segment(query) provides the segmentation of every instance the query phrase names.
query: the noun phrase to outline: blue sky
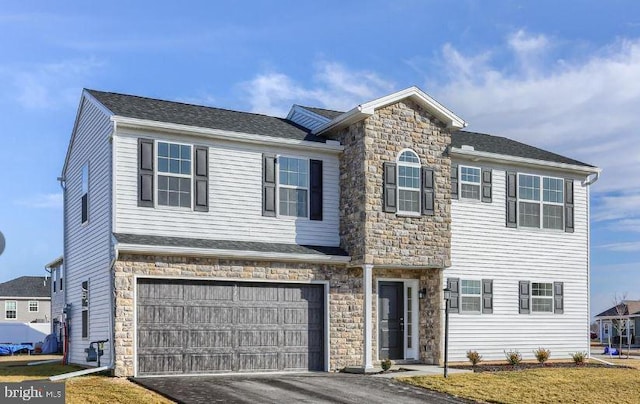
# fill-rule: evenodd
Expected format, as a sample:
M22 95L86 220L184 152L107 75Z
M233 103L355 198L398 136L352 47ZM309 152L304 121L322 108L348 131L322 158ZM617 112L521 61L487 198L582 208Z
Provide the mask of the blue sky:
M640 3L633 1L491 1L366 1L237 1L231 2L189 1L39 2L34 1L4 2L0 12L0 226L7 240L6 251L0 257L0 282L25 274L42 275L44 265L62 253L62 204L58 182L82 87L282 115L292 103L342 109L415 84L469 122L469 129L507 136L600 166L605 171L592 190L592 312L609 307L616 292L640 300L640 176L636 174L640 150Z

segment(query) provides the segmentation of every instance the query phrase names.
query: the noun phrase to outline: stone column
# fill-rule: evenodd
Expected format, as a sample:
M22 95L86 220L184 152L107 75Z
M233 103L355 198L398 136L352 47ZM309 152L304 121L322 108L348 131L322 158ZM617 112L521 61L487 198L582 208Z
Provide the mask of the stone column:
M368 264L363 266L363 278L364 300L364 350L363 365L365 373L369 369L373 369L372 358L372 280L373 265Z

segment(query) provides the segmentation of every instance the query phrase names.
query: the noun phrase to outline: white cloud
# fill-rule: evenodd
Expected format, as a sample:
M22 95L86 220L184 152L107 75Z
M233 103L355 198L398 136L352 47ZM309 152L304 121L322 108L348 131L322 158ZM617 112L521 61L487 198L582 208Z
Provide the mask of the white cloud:
M351 70L341 64L332 62L323 62L315 65L315 71L311 86L304 86L285 74L277 72L271 72L260 74L249 81L241 84L241 88L247 96L251 111L284 117L293 103L342 110L350 109L361 103L393 91L393 83L382 78L374 72L368 71L357 71Z
M640 252L640 241L635 241L633 242L624 242L605 244L597 247L611 251L618 252Z
M26 207L32 208L55 209L62 209L63 205L63 195L61 192L59 193L41 194L35 195L27 199L23 199L15 201L15 204Z
M429 78L424 80L432 85L426 90L471 124L468 129L505 136L550 150L603 168L603 174L591 191L595 201L593 213L595 220L640 219L640 176L634 175L640 162L640 91L640 39L620 39L589 54L562 59L555 58L554 52L565 55L576 54L572 43L557 41L543 35L534 35L521 30L505 39L506 45L501 52L497 49L481 50L474 54L465 54L448 44L442 47L439 68L447 72L445 80L438 83Z
M18 103L24 107L32 109L65 107L77 103L79 92L89 75L102 66L101 62L93 58L86 59L75 59L35 65L8 65L0 66L0 83L4 89L2 97L6 101Z

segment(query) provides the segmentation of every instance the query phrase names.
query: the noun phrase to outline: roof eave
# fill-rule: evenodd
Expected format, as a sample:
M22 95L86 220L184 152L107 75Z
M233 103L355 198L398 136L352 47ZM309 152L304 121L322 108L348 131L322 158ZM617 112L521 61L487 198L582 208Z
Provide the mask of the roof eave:
M368 102L357 106L357 107L338 116L329 122L312 132L319 135L331 130L343 128L372 115L376 110L398 102L406 98L410 98L420 104L438 119L446 124L447 128L456 129L461 129L467 126L466 122L420 89L414 86L408 88Z
M118 243L116 246L118 253L133 253L146 254L169 255L180 255L204 257L217 257L221 258L259 260L301 262L346 264L350 262L351 258L347 256L340 256L317 254L303 254L253 251L247 250L240 250L218 249L186 247Z
M149 129L175 133L194 135L217 139L238 141L246 143L284 145L295 148L314 149L337 153L342 152L344 147L338 144L317 142L302 140L280 138L258 134L229 131L218 129L204 128L195 126L171 123L114 115L110 119L116 123L119 129L125 127L136 129Z
M59 256L59 257L55 259L49 263L45 265L45 268L50 268L48 269L54 268L60 266L63 262L63 256Z
M599 175L603 169L596 167L586 166L541 160L500 154L473 150L468 150L460 148L451 147L449 151L450 156L467 158L476 161L493 161L526 166L564 171L568 171L576 173L588 175L595 174Z

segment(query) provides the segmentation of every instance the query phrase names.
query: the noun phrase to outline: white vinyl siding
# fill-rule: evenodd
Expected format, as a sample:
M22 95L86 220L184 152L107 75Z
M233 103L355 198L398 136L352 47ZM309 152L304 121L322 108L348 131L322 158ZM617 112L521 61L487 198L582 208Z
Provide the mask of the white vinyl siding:
M195 238L211 238L229 240L335 246L339 246L339 164L337 155L318 152L260 146L216 140L194 139L188 141L174 136L132 132L115 135L116 159L115 197L116 201L115 232ZM161 141L203 145L209 147L209 212L199 212L183 209L174 209L169 212L166 207L148 208L137 206L137 137L154 138ZM290 155L302 158L323 160L323 221L303 220L297 217L282 216L277 220L262 215L262 153L282 154Z
M451 361L466 361L466 351L475 349L487 360L504 360L504 350L517 348L526 359L534 359L532 352L541 346L551 350L555 358L567 358L571 352L589 351L587 330L589 323L588 297L587 188L581 185L581 178L576 177L574 183L575 233L545 231L535 228L508 228L505 224L505 171L516 171L514 167L496 165L492 167L493 201L501 203L483 204L453 200L451 208L452 224L451 267L444 270L443 278L476 279L493 279L493 315L478 315L461 313L450 316L449 349ZM563 282L563 314L537 312L525 315L519 313L519 280L534 283ZM549 172L532 170L534 175L551 176Z
M111 211L112 199L111 188L112 170L111 143L112 125L109 116L104 109L86 97L81 102L65 174L66 181L65 202L64 269L64 277L66 302L75 308L70 312L71 333L69 362L94 367L95 363L86 363L86 355L87 341L81 338L81 282L90 279L92 298L96 303L91 306L90 330L89 334L94 339L112 339L110 332L110 300L113 296L110 291L111 233ZM90 162L89 190L90 222L84 226L80 223L82 167L86 162ZM102 363L110 363L110 350L107 343L102 359Z

